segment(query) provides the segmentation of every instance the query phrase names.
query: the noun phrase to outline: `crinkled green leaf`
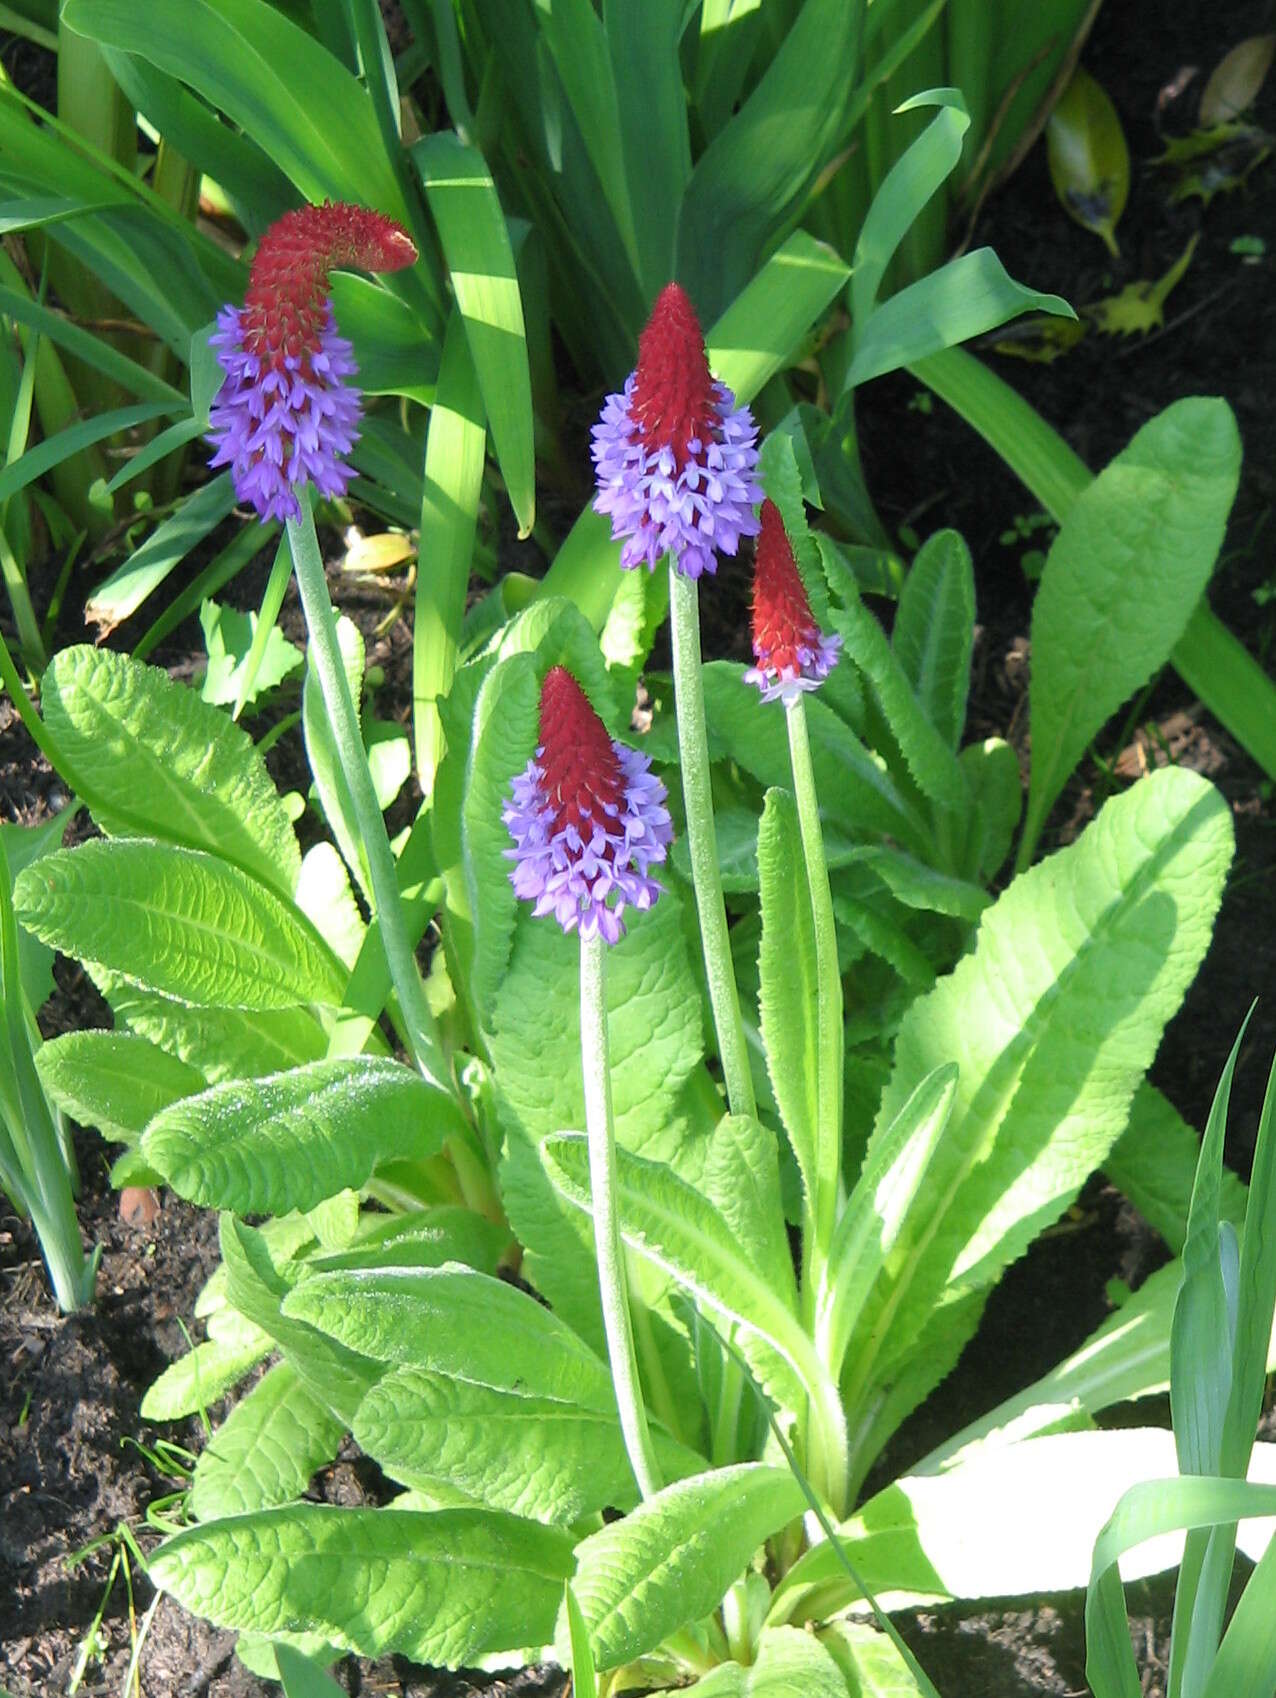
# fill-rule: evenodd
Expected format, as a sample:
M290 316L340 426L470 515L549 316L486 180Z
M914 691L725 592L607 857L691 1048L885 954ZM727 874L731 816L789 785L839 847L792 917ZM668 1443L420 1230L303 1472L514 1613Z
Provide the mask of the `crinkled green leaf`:
M1070 772L1105 721L1170 658L1211 575L1237 485L1241 448L1234 415L1223 400L1193 397L1174 403L1141 428L1125 449L1083 490L1066 513L1047 560L1033 608L1031 685L1032 770L1022 863Z
M577 1573L572 1583L600 1670L614 1668L652 1650L671 1633L715 1609L729 1585L745 1570L759 1545L805 1511L806 1499L790 1471L754 1462L712 1471L668 1486L629 1515L583 1540L577 1547Z
M141 1402L140 1413L145 1420L172 1421L205 1409L243 1378L245 1374L273 1348L272 1340L262 1329L236 1314L228 1328L219 1329L222 1335L200 1344L169 1365L149 1387Z
M795 802L787 790L768 790L757 839L762 925L762 937L759 955L759 1015L768 1071L776 1101L810 1200L818 1186L817 983L813 921Z
M46 857L19 877L14 897L23 925L62 951L99 964L147 988L194 1004L267 1010L312 1003L341 1004L346 972L294 907L235 867L209 854L141 839L96 840Z
M195 1006L136 987L90 962L90 975L110 1004L118 1021L199 1071L211 1084L226 1079L262 1076L323 1058L327 1042L321 1023L309 1009L299 1007L271 1010Z
M974 575L969 551L957 531L945 530L932 535L917 554L901 589L890 643L922 710L954 752L959 746L966 715L966 701L969 690L975 611Z
M68 769L67 777L107 834L155 837L217 854L290 897L301 863L292 825L262 757L245 731L161 670L107 649L78 645L59 651L44 675L41 711Z
M35 1054L36 1067L46 1091L57 1106L84 1125L95 1127L107 1137L130 1141L139 1137L152 1117L179 1100L205 1090L207 1081L200 1071L137 1035L123 1031L87 1030L68 1033L43 1044Z
M415 1070L389 1058L353 1057L323 1061L261 1079L218 1084L161 1112L147 1128L141 1147L145 1158L178 1194L205 1207L232 1209L241 1215L305 1211L346 1188L360 1189L379 1164L399 1158L421 1159L437 1152L448 1133L464 1130L454 1100L425 1082Z
M345 1509L325 1505L301 1504L236 1517L185 1530L167 1539L151 1556L148 1566L156 1584L192 1612L225 1627L268 1633L305 1623L336 1646L373 1657L395 1652L446 1668L472 1664L482 1656L548 1642L572 1562L571 1542L563 1532L495 1511L457 1508L426 1513L390 1508Z
M280 1362L253 1388L224 1421L199 1456L189 1492L188 1507L195 1520L203 1522L286 1503L302 1494L315 1471L334 1458L345 1428L304 1385L288 1362Z

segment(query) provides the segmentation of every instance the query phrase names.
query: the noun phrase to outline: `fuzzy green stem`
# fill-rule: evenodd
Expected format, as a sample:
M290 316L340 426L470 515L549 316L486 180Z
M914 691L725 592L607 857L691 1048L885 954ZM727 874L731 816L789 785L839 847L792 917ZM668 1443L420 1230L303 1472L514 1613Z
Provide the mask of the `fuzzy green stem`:
M703 695L697 583L683 575L670 561L671 631L679 745L687 836L708 987L729 1106L732 1113L756 1116L756 1105L731 955L716 843Z
M403 1020L408 1047L418 1069L429 1082L450 1093L454 1089L415 959L399 892L394 857L374 789L356 711L339 650L335 620L313 518L310 491L301 495L301 518L287 520L287 532L311 646L311 654L365 851L382 941Z
M817 1088L818 1106L814 1196L810 1203L812 1218L812 1301L829 1253L840 1202L842 1111L844 1052L843 1001L838 959L836 930L805 713L805 696L800 694L786 706L791 763L814 931L818 993L817 1014Z
M605 988L606 942L597 935L581 939L580 978L581 1050L594 1231L602 1310L612 1375L627 1454L643 1499L651 1498L661 1487L640 1385L629 1310L617 1202L618 1187L610 1077Z

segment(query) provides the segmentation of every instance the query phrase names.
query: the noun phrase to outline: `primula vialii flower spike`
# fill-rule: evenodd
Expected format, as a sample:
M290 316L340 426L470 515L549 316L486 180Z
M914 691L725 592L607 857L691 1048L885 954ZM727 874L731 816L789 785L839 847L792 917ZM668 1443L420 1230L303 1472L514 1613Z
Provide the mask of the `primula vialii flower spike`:
M693 579L716 570L718 554L735 555L740 538L758 533L754 507L763 497L754 480L757 430L747 406L737 407L731 389L711 377L701 329L689 297L677 283L664 287L640 338L638 364L621 393L608 396L591 442L597 482L596 510L611 517L613 539L627 538L620 556L623 568L654 567L665 553L671 553L678 571Z
M647 869L664 861L672 833L664 786L649 773L650 759L610 738L575 677L560 665L548 672L541 690L539 720L540 746L525 771L513 780L512 798L501 811L516 846L505 854L516 863L511 878L518 897L534 901L537 916L552 912L566 933L578 929L584 939L599 935L613 944L625 933L621 917L627 904L644 911L654 904L661 887Z
M237 497L252 503L262 520L299 517L297 488L311 482L325 497L343 496L351 475L342 460L358 439L359 391L344 381L356 373L351 344L336 332L327 279L331 266L390 272L412 264L418 255L410 236L394 220L354 205L326 203L290 211L268 229L258 247L243 308L224 306L211 342L227 375L210 411L210 439L216 448L212 466L230 465Z
M828 676L837 659L842 638L824 635L816 624L779 511L768 498L761 508L761 529L756 551L752 612L752 644L756 665L744 673L745 680L758 685L764 700L782 699L787 703L795 700L802 691L813 690Z

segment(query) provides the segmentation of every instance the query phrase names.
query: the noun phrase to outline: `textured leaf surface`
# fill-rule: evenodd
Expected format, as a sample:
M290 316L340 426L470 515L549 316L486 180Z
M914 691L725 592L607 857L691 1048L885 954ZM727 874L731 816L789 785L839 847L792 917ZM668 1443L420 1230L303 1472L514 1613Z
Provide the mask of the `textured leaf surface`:
M194 1518L202 1522L279 1505L301 1496L316 1469L333 1459L345 1428L306 1387L287 1361L276 1364L227 1417L198 1458L187 1504Z
M768 790L757 837L762 932L759 956L759 1017L771 1085L810 1200L817 1186L818 1066L817 983L813 921L795 803L788 791Z
M579 943L556 927L523 914L516 931L509 970L493 1005L489 1046L510 1124L501 1169L502 1195L514 1230L527 1251L526 1276L576 1328L601 1341L596 1274L589 1224L558 1197L545 1175L538 1152L541 1140L553 1130L584 1125L579 1032ZM673 891L666 891L652 910L636 917L625 938L609 951L606 976L612 1092L618 1141L625 1147L672 1160L694 1162L696 1141L677 1111L679 1093L702 1053L700 994L688 961L681 916Z
M937 1066L955 1060L960 1074L952 1118L933 1159L930 1180L914 1205L891 1272L880 1283L864 1319L868 1338L887 1313L892 1315L887 1358L899 1360L945 1287L973 1289L986 1284L1062 1211L1120 1134L1135 1090L1205 951L1233 848L1228 808L1213 787L1189 772L1165 768L1111 801L1078 841L1017 879L981 921L975 952L907 1012L897 1039L894 1070L881 1104L874 1140L879 1140L916 1085ZM847 1368L868 1368L862 1347L852 1346Z
M1031 842L1072 769L1101 725L1170 657L1211 575L1237 485L1241 448L1234 416L1222 400L1194 397L1177 402L1149 422L1073 502L1050 551L1033 607L1031 686L1032 773L1025 838Z
M404 1064L387 1059L357 1057L323 1062L255 1081L234 1081L218 1085L161 1113L147 1130L142 1147L145 1158L181 1196L205 1206L231 1209L240 1214L279 1214L311 1208L345 1188L359 1189L380 1163L398 1158L424 1158L437 1152L447 1134L463 1125L454 1103Z
M519 1383L506 1389L403 1367L387 1375L363 1400L352 1428L358 1444L395 1478L411 1486L443 1479L485 1505L564 1525L607 1507L632 1508L638 1492L625 1450L615 1405L601 1411L557 1397L533 1395ZM659 1471L664 1479L701 1470L704 1460L674 1444L657 1428L653 1433Z
M207 1408L240 1380L272 1347L272 1340L264 1331L237 1315L220 1337L208 1339L168 1366L149 1387L142 1400L140 1412L147 1421L175 1420Z
M239 726L161 670L109 650L79 645L60 651L46 671L42 685L42 714L70 769L68 777L107 834L154 837L220 855L290 897L301 864L296 839L282 801L250 736Z
M1145 1220L1163 1237L1175 1253L1181 1252L1200 1152L1200 1136L1156 1088L1144 1082L1135 1093L1127 1126L1105 1160L1104 1172L1133 1203ZM1239 1229L1246 1216L1247 1192L1244 1183L1228 1168L1222 1169L1219 1202L1220 1217Z
M200 1071L133 1033L115 1031L88 1030L69 1033L44 1043L36 1053L36 1067L46 1091L60 1108L82 1124L97 1127L105 1136L130 1141L138 1137L154 1115L181 1099L204 1090L207 1082Z
M624 1518L587 1537L577 1548L577 1572L573 1585L600 1669L613 1668L655 1648L669 1633L714 1609L733 1580L743 1572L759 1545L804 1511L806 1501L792 1473L760 1464L744 1464L707 1473L670 1485Z
M310 1391L347 1427L360 1401L378 1377L377 1365L366 1356L347 1348L304 1322L284 1314L283 1305L290 1284L274 1264L266 1238L230 1215L221 1216L220 1245L226 1272L227 1304L270 1336Z
M789 1308L796 1310L793 1262L782 1208L777 1139L770 1129L752 1117L724 1115L712 1136L702 1184L705 1195L718 1208L742 1251L770 1289Z
M273 1010L248 1010L218 1007L196 1007L136 986L90 962L90 975L110 1004L119 1022L194 1068L214 1083L227 1078L257 1077L323 1058L328 1044L322 1026L309 1009L299 1007Z
M194 1613L225 1627L268 1633L306 1625L336 1645L372 1657L395 1651L417 1660L451 1668L474 1662L479 1656L548 1642L572 1560L570 1540L558 1531L494 1511L457 1509L424 1513L390 1508L350 1509L303 1504L236 1517L183 1531L162 1543L149 1562L155 1583Z
M748 1666L732 1663L720 1664L688 1690L698 1698L848 1698L848 1686L835 1660L823 1644L812 1635L788 1626L765 1628L759 1638L755 1660ZM855 1698L875 1698L874 1694L855 1693Z
M19 917L38 937L67 953L95 962L149 989L196 1004L267 1010L317 1002L339 1005L345 986L345 971L292 906L236 868L203 852L140 840L124 839L110 842L94 841L43 858L19 878L15 893Z
M965 720L975 617L975 592L973 568L968 548L958 532L946 530L931 535L918 553L901 589L890 643L924 713L953 751L958 748Z
M718 1316L742 1327L741 1347L765 1388L787 1409L801 1408L805 1395L799 1388L798 1375L811 1370L811 1351L794 1314L741 1251L726 1220L705 1197L666 1166L618 1151L618 1203L624 1240L661 1267ZM556 1134L546 1142L544 1156L555 1185L580 1210L590 1210L588 1152L583 1134Z

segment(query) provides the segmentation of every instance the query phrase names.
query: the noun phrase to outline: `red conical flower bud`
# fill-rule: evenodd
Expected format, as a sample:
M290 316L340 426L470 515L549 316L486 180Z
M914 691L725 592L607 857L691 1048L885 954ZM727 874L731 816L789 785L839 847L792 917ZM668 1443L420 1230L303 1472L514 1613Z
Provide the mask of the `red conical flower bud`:
M756 549L752 617L752 646L757 665L744 674L746 680L758 685L766 701L779 697L789 702L801 691L815 689L833 668L842 640L837 636L826 637L816 624L778 508L768 498L761 508L761 530Z
M648 452L671 448L678 470L686 464L691 441L710 442L719 419L717 399L701 328L691 300L679 284L671 282L660 292L639 341L639 352L630 411L636 430Z

